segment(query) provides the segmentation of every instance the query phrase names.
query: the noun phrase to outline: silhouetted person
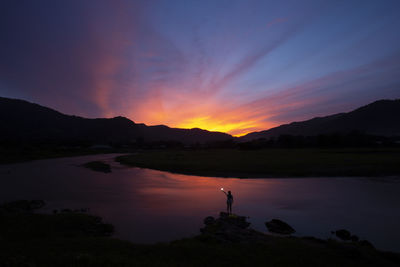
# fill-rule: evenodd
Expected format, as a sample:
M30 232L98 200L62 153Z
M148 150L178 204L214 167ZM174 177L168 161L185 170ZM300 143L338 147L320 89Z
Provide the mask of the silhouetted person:
M227 191L229 192L227 194L225 191L221 191L224 192L227 197L227 212L230 214L232 214L232 210L233 196L231 193L231 191Z

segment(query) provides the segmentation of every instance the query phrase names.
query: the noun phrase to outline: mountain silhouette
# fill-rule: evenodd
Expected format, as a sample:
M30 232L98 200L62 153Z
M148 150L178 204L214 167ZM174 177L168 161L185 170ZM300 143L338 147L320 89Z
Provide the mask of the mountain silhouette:
M171 128L163 125L149 126L142 124L138 124L124 117L90 119L76 116L67 115L43 106L22 100L0 97L0 122L2 126L0 137L2 143L64 143L81 141L93 144L108 144L116 143L123 144L135 142L146 142L169 141L179 142L188 144L224 141L234 139L231 135L219 132L212 132L196 128L190 129ZM248 141L261 138L277 137L281 135L291 135L314 136L321 134L331 134L335 133L344 134L356 131L362 133L383 136L400 136L400 100L380 100L347 113L340 113L323 117L317 117L306 121L294 122L259 132L252 132L235 140L242 141Z
M314 136L321 134L347 134L355 131L366 134L382 136L400 136L400 99L395 100L380 100L359 108L347 113L340 113L323 117L317 117L309 120L282 125L268 130L257 132L253 132L239 138L240 141L249 141L255 139L276 137L282 135L291 135Z
M0 97L0 122L2 126L0 133L1 142L6 143L30 143L34 142L45 143L53 143L83 141L94 144L125 143L137 142L138 140L146 142L167 141L173 141L185 143L202 143L230 140L234 138L228 134L217 132L212 132L200 129L186 129L172 128L162 125L152 126L148 126L144 124L137 124L130 120L124 117L90 119L76 116L66 115L52 109L35 104L22 100Z

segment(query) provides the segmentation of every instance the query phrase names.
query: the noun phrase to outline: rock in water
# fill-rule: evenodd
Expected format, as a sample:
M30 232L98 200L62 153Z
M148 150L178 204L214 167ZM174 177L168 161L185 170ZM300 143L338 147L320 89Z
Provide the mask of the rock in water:
M90 169L94 171L106 173L110 173L111 171L111 166L108 164L101 161L90 161L92 162L85 163L83 166Z
M269 231L269 232L281 234L285 235L289 235L295 233L295 231L291 226L284 222L278 219L273 219L270 221L265 223L266 226Z
M348 230L342 229L338 230L336 230L335 233L338 238L342 240L347 241L351 239L351 234Z

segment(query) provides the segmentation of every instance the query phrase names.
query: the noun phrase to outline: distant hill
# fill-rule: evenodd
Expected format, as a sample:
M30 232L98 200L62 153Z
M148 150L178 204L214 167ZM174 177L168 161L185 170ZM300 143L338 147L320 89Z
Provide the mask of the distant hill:
M250 133L240 138L239 141L249 141L254 139L276 137L282 135L292 135L313 136L321 134L329 134L336 133L345 134L356 131L367 134L383 136L400 136L400 99L396 100L380 100L347 113L341 113L323 117L318 117L305 121L286 124L263 131Z
M184 143L200 143L229 140L234 138L228 134L217 132L211 132L199 129L185 129L171 128L163 125L155 126L148 126L144 124L137 124L127 118L123 117L91 119L74 116L66 115L52 109L21 100L0 97L0 119L1 129L0 133L1 143L13 142L30 143L34 142L47 143L56 143L82 141L90 143L106 144L113 143L127 143L141 141L147 142L164 141L178 141Z

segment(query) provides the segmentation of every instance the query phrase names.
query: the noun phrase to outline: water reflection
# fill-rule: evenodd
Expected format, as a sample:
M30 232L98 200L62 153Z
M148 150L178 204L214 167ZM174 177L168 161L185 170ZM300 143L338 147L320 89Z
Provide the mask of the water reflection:
M398 178L373 179L349 178L269 179L234 179L188 176L144 169L128 168L115 163L111 154L48 160L0 166L0 201L19 199L44 199L49 203L48 210L55 208L90 208L92 213L98 214L116 226L118 237L136 242L144 243L170 240L191 236L198 233L204 217L217 214L226 208L226 197L219 189L231 190L235 199L233 211L239 214L249 216L253 227L266 232L264 222L273 218L279 218L290 223L297 231L297 235L311 235L325 238L330 237L330 230L345 228L363 238L370 240L379 248L400 251L398 226L400 222L400 185ZM107 160L113 167L113 172L109 174L99 173L77 166L91 160Z

